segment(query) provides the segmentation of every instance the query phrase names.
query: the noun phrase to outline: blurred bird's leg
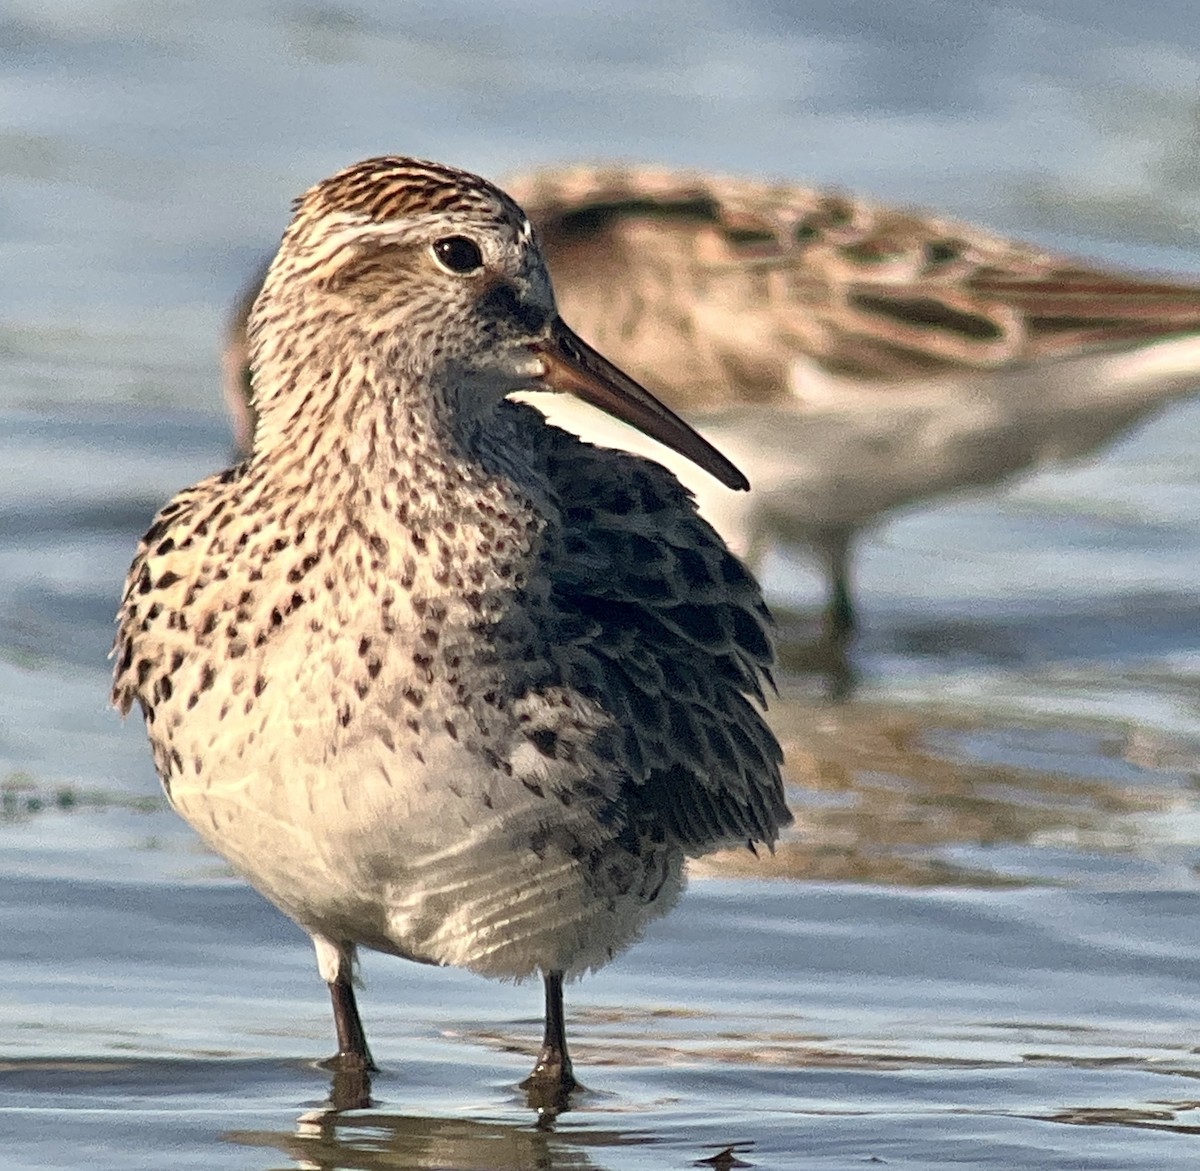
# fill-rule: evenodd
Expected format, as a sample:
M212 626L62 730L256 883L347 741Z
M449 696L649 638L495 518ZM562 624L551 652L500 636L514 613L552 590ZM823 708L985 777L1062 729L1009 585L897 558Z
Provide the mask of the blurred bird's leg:
M781 607L772 607L779 633L777 652L780 666L787 671L825 676L828 684L828 698L839 702L850 698L857 684L857 675L851 663L849 655L856 624L850 581L851 531L838 529L822 533L812 544L826 577L827 600L815 624L811 612L802 615Z
M834 646L846 650L855 630L856 619L850 586L850 548L853 535L846 528L832 531L821 549L825 554L829 588L829 601L824 617L824 638Z

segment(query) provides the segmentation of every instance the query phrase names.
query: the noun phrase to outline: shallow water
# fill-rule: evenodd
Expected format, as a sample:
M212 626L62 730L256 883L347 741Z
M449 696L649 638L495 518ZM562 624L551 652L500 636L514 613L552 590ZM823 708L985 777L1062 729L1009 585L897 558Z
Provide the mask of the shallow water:
M786 747L795 826L771 860L731 853L703 861L679 909L612 966L568 990L569 1025L587 1095L549 1129L538 1129L516 1090L539 1041L540 992L368 955L362 1006L381 1073L372 1110L328 1114L329 1076L312 1063L333 1046L327 1003L303 936L208 856L161 802L140 731L107 710L107 653L117 592L137 536L170 493L226 462L229 441L215 391L215 341L229 298L281 226L288 197L357 155L404 149L498 173L539 160L620 155L828 181L942 208L1103 258L1195 271L1196 185L1162 179L1200 73L1200 37L1186 5L949 4L866 14L853 5L716 4L565 17L554 5L217 4L200 7L78 1L53 6L12 3L0 19L6 123L0 127L0 192L7 273L0 350L0 1164L17 1168L798 1167L1193 1167L1199 1136L1197 844L1200 840L1200 626L1197 622L1200 403L1179 404L1095 460L993 494L911 513L865 542L858 584L865 620L854 701L833 707L815 678L788 678L772 715ZM802 608L816 603L817 583L801 560L780 554L768 568L773 597Z

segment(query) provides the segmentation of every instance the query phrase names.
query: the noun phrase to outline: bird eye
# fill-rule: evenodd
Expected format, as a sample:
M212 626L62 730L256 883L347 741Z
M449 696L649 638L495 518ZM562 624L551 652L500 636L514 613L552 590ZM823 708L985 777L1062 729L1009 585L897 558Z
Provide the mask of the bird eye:
M483 266L483 258L479 246L472 240L463 236L452 236L436 240L432 246L433 252L438 261L449 271L461 275L473 272Z

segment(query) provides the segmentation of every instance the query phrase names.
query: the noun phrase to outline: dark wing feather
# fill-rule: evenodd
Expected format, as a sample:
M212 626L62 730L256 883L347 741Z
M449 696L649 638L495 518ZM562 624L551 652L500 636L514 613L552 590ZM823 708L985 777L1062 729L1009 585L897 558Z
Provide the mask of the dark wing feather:
M547 538L554 629L575 631L574 644L558 657L572 677L568 681L609 709L622 730L625 764L632 782L625 795L631 821L661 822L689 853L702 853L731 843L774 842L781 827L790 821L780 777L781 751L761 712L773 662L770 617L756 583L697 512L688 493L660 465L626 454L595 448L556 428L539 426L538 452L564 522L561 534Z

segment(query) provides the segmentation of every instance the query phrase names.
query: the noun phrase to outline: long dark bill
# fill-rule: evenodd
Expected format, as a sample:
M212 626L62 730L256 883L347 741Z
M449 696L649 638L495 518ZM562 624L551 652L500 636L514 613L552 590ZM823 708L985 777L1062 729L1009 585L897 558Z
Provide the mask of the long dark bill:
M685 422L640 385L579 338L561 319L556 319L547 340L532 347L544 364L544 372L540 380L548 389L571 393L634 427L692 461L727 487L737 490L749 490L749 481L735 466Z

